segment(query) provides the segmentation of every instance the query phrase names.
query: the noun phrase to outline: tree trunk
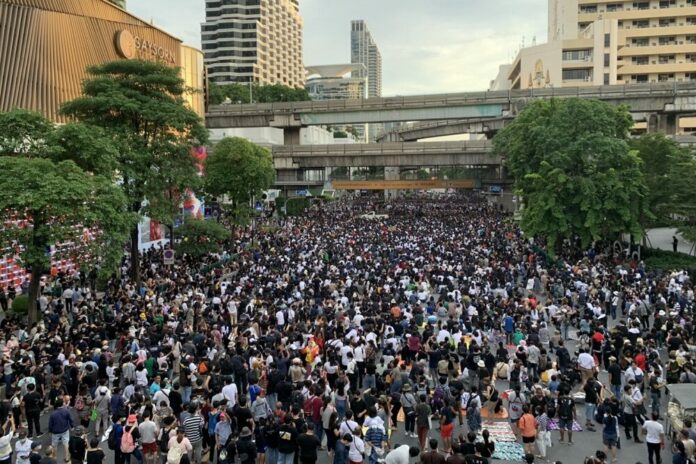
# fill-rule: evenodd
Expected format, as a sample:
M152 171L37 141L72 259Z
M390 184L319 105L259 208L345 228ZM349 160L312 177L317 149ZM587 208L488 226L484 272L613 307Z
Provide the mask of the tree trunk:
M141 282L140 276L139 261L138 239L139 231L137 223L131 231L131 265L130 272L131 278L139 290Z
M174 243L175 245L174 238L174 224L171 224L166 227L169 229L169 237L170 241L169 248L173 249L171 250L175 249Z
M42 266L36 264L32 266L31 277L28 293L28 327L30 328L39 320L38 307L38 300L41 280L41 276L43 272Z

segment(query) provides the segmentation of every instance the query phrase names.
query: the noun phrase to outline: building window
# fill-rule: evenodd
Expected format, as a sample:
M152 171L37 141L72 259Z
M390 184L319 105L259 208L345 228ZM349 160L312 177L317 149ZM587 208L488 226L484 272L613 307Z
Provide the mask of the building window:
M576 80L587 81L591 80L592 73L590 69L562 69L562 80Z
M635 9L642 10L646 10L650 8L650 2L634 2L633 4L633 8Z
M674 74L659 74L658 77L658 81L661 82L665 82L674 80Z
M646 74L635 75L635 82L638 83L647 83L648 81L648 75Z
M607 4L607 12L611 12L622 11L623 9L623 4L619 4Z
M642 56L638 57L632 57L632 63L636 65L648 65L649 63L649 57L645 56Z
M604 45L605 47L609 47L611 44L611 35L607 33L605 33L604 36Z
M609 85L610 83L610 74L608 73L604 73L604 79L603 81L604 85Z
M677 1L673 0L660 0L659 5L660 8L668 8L675 5Z
M659 45L676 45L676 37L674 36L670 36L668 37L660 37L659 40Z
M659 58L659 64L669 64L674 63L675 59L675 55L660 55Z
M582 50L571 50L563 51L562 58L563 61L587 61L591 60L592 56L592 49L584 49Z
M634 28L647 28L650 26L649 21L650 20L637 20L632 23Z
M610 66L610 54L606 53L604 55L604 66L606 67Z
M640 47L649 46L649 39L647 38L635 38L637 39L632 39L632 45L635 46Z
M674 18L665 18L659 20L659 26L662 27L668 27L672 26L676 23L676 19Z

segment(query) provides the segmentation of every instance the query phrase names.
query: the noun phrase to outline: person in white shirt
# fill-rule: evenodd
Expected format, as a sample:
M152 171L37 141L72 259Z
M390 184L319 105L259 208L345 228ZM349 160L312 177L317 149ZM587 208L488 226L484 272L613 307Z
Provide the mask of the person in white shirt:
M410 458L414 458L419 456L420 452L419 448L415 446L401 445L390 452L386 455L385 460L385 464L409 464Z
M360 428L356 426L353 433L353 442L350 444L348 457L350 462L363 462L364 458L365 448L365 443L360 436Z
M661 452L665 447L665 437L664 428L662 424L658 422L659 416L656 412L652 412L652 420L646 420L642 427L643 434L646 438L645 440L647 445L649 464L661 464Z
M227 400L229 409L231 409L237 404L238 390L236 384L231 380L229 380L229 383L223 387L222 392Z
M582 375L582 386L586 383L588 379L592 378L595 366L595 362L593 356L587 352L586 348L582 348L578 357L577 363Z

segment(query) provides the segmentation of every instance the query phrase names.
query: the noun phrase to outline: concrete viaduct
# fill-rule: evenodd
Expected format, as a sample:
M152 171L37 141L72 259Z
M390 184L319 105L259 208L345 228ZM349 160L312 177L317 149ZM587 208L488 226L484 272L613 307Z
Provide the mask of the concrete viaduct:
M262 104L223 104L210 107L205 119L209 128L273 127L285 129L285 144L297 144L299 139L299 128L314 125L341 125L367 123L419 121L477 121L483 124L484 120L514 117L532 100L541 99L579 97L597 99L612 104L628 106L635 119L648 121L649 128L661 130L669 134L675 133L678 117L696 114L696 82L671 82L663 83L580 87L478 92L350 100L338 100L303 102L289 102Z
M503 164L500 156L492 155L492 143L487 140L470 141L409 143L383 143L336 145L292 145L271 147L276 170L314 169L328 167L375 167L462 166L477 166L498 167Z

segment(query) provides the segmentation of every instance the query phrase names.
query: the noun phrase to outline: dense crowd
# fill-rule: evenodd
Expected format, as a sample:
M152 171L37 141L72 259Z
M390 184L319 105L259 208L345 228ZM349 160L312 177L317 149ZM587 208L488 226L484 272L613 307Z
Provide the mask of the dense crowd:
M616 462L620 439L645 441L650 464L660 464L660 448L674 448L673 463L684 464L694 457L696 431L687 420L675 439L666 436L660 418L667 384L696 382L693 352L694 277L683 271L657 275L602 248L583 250L574 242L566 242L560 259L549 259L542 246L523 236L509 215L475 197L400 199L382 206L389 218L373 220L358 217L376 206L368 202L338 202L309 210L305 216L255 230L254 234L238 233L223 253L198 261L181 256L174 266L164 266L162 249L152 249L141 256L141 283L127 278L129 263L99 291L91 274L62 275L42 281L41 322L29 328L7 316L2 323L3 375L7 400L0 405L0 463L51 464L61 457L65 462L97 464L105 460L104 440L116 463L167 463L314 464L324 449L334 464L407 464L418 459L425 464L486 464L496 452L495 434L484 427L482 417L508 419L529 463L546 457L553 422L561 429L559 442L572 444L575 424L590 430L601 426L601 449L586 459L588 463ZM20 290L0 293L3 308ZM566 344L570 334L577 334L577 352ZM39 437L48 431L51 445L42 447ZM395 441L394 430L406 430L402 443ZM41 414L49 414L48 429L42 428Z

